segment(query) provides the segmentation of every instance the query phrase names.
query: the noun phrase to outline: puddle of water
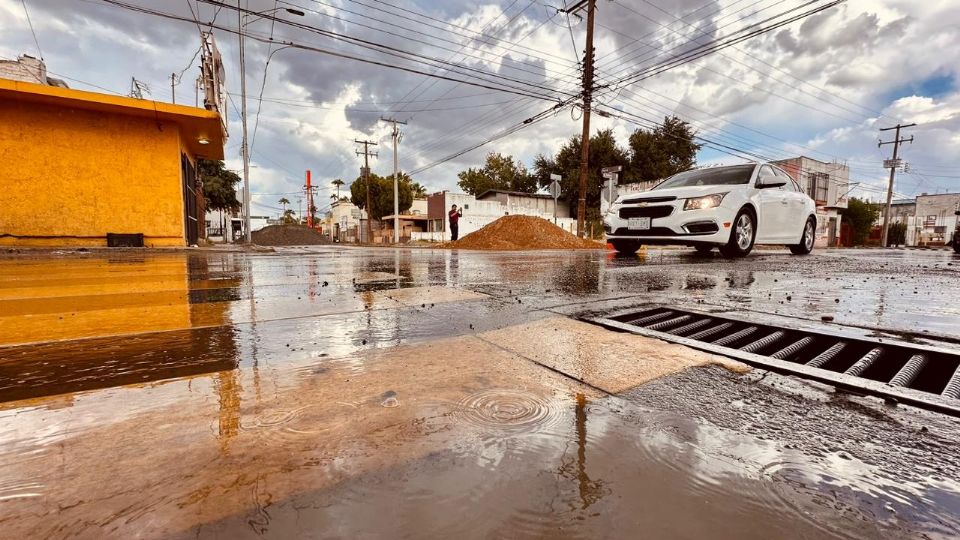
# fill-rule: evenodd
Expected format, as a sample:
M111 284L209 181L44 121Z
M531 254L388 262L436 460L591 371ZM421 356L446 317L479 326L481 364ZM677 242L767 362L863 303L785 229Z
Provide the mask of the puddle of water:
M621 399L605 398L592 403L582 393L548 399L521 389L491 388L468 396L456 404L449 429L466 429L455 444L401 465L346 478L331 488L298 494L286 500L272 500L267 508L207 524L188 535L287 538L315 535L348 538L630 538L642 534L654 538L837 538L866 539L906 537L951 538L960 533L960 486L956 482L904 483L882 478L875 467L838 457L821 464L770 442L760 441L706 424L636 407Z

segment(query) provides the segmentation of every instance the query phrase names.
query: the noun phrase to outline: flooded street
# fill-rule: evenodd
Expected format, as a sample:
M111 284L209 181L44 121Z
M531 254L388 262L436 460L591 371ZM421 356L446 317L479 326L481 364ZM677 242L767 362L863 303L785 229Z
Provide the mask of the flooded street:
M960 349L960 258L946 251L820 251L806 258L765 250L737 262L670 249L621 258L604 251L476 252L439 249L283 248L273 253L216 252L72 252L0 258L0 537L5 538L843 538L955 538L960 536L960 419L754 369L734 361L654 339L610 331L579 320L584 316L652 304L725 311L801 328L839 328L846 333Z

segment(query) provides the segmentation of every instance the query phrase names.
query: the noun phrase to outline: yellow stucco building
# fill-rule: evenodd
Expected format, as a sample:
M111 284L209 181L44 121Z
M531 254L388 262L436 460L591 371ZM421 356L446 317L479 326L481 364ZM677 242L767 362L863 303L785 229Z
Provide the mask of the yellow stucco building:
M10 80L0 79L0 246L106 246L108 234L142 234L146 247L183 246L195 243L203 221L201 191L196 174L196 158L223 159L224 133L218 113L198 108Z

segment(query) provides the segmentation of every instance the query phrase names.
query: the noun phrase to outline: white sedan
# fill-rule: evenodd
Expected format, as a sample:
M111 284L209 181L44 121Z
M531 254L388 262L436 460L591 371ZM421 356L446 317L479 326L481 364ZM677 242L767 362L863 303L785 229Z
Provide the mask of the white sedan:
M815 204L784 171L770 164L746 164L689 170L668 178L649 191L619 197L604 217L604 227L607 239L619 253L632 253L645 244L669 244L694 246L700 253L707 253L714 247L718 247L723 255L730 257L746 256L756 244L772 244L787 245L794 254L808 254L813 250L816 225Z

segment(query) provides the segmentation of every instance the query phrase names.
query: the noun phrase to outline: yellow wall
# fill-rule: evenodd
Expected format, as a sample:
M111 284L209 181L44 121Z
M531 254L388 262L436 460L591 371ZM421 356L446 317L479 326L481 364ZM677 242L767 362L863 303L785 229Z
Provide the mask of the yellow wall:
M185 246L183 200L180 167L181 144L178 125L144 118L11 100L0 100L0 245L42 246L73 245L106 246L106 233L144 233L146 246Z

